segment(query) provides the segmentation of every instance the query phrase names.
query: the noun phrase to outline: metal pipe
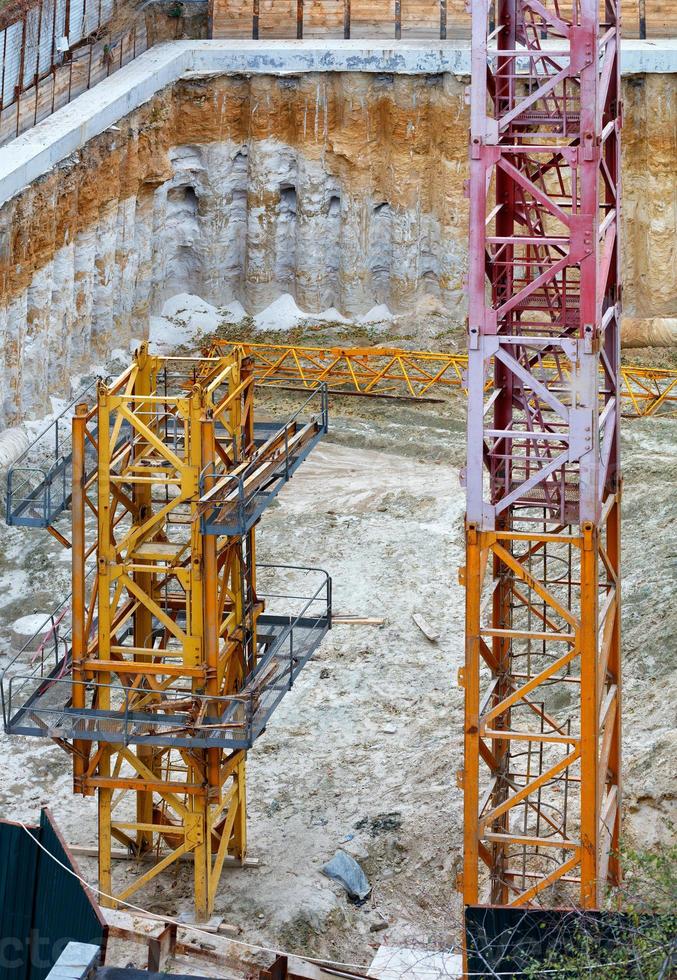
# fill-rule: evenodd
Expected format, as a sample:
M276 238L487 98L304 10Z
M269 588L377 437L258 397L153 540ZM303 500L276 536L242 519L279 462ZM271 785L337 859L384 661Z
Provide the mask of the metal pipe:
M86 579L85 572L85 445L88 408L86 403L77 404L72 423L72 540L71 544L72 556L72 668L73 672L72 701L74 711L85 709L85 685L81 665L86 655L88 638L85 634L85 615L86 609L85 586ZM73 778L74 792L83 792L82 781L85 773L87 756L86 745L83 741L75 740L73 744Z

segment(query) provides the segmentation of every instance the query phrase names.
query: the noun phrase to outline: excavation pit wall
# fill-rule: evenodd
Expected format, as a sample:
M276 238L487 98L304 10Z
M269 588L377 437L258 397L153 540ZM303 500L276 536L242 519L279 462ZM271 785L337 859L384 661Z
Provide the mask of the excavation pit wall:
M393 314L410 314L416 338L416 321L433 311L458 332L465 321L466 223L468 47L408 43L395 50L338 41L315 48L307 42L181 42L159 46L0 152L0 336L6 369L2 377L0 424L9 425L49 410L49 394L68 394L71 378L148 333L149 319L176 293L192 293L221 308L235 300L254 315L285 293L309 314L329 310L353 320L384 303ZM676 205L677 139L673 123L677 96L677 46L630 44L623 57L624 308L635 319L661 318L669 337L677 305Z

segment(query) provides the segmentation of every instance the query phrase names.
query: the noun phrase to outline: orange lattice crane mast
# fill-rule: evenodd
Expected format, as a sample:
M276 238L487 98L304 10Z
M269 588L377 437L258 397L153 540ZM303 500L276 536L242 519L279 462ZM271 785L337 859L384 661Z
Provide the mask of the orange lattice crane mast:
M584 0L572 6L528 0L499 0L491 27L487 3L473 0L470 160L470 267L469 271L466 565L466 647L460 681L465 693L464 768L458 776L464 791L464 862L460 885L466 907L477 904L599 907L605 886L620 880L617 853L621 810L620 517L620 132L621 128L619 11L615 4Z

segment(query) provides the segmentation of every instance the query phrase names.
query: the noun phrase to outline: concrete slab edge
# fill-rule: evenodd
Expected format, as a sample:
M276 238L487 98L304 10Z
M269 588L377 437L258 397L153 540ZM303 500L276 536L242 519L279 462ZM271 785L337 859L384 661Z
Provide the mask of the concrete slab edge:
M192 74L295 74L309 72L356 72L422 74L450 73L467 78L470 70L470 42L454 40L445 42L401 41L388 47L381 42L357 41L187 41L166 42L152 48L94 88L0 149L0 206L122 118L148 101L164 87ZM623 74L677 73L677 38L651 41L623 41L621 66Z
M45 980L86 980L93 975L100 958L101 950L99 946L71 940L67 945L48 974Z

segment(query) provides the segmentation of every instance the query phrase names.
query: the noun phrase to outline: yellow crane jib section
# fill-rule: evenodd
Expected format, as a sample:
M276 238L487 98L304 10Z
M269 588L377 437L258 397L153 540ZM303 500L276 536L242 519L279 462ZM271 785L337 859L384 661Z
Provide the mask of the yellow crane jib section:
M448 352L419 351L400 348L280 345L219 340L212 345L210 352L236 350L252 358L257 382L280 386L297 384L307 388L323 383L327 384L331 392L376 397L427 399L433 400L457 389L466 390L467 355ZM658 415L673 417L677 414L677 369L659 369L626 364L620 371L622 409L624 417L644 417ZM568 369L546 357L538 367L547 381Z

